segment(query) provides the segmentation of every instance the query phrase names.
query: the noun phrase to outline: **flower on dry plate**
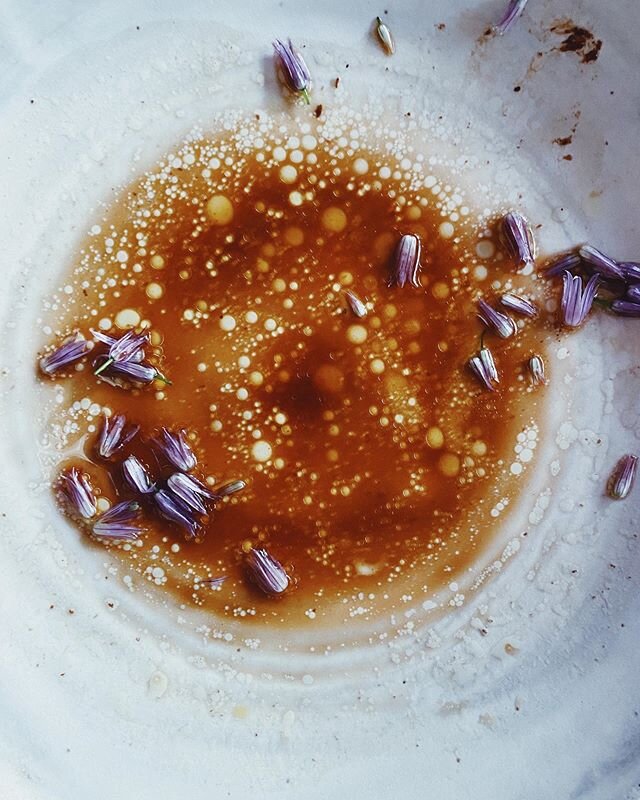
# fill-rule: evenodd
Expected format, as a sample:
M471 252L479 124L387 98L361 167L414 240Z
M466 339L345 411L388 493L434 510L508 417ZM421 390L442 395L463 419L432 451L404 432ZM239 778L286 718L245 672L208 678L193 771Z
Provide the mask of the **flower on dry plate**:
M627 497L634 483L638 459L635 455L627 454L620 459L616 465L609 479L608 486L608 494L614 499L623 499Z
M536 248L532 230L530 225L526 218L518 212L513 211L506 214L502 221L501 232L502 238L511 256L519 262L523 271L528 265L533 266L536 253Z
M493 26L493 31L499 35L505 34L522 14L528 1L529 0L510 0L501 19Z
M597 274L592 276L584 287L580 276L574 276L566 270L563 274L563 290L561 302L562 323L570 327L576 327L582 324L592 306L600 280Z
M293 93L301 95L307 104L310 104L309 90L311 82L311 76L308 68L302 56L294 47L290 39L286 43L278 39L272 43L276 54L276 60L281 72L283 80L286 85Z

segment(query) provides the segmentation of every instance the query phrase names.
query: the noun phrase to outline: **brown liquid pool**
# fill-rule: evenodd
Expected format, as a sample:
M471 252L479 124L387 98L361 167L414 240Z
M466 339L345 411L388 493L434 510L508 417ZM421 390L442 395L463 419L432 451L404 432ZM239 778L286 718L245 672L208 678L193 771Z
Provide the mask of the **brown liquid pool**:
M135 452L162 478L145 438L161 427L185 430L200 464L194 473L211 484L242 478L248 488L217 504L196 541L187 541L178 527L145 510L145 531L139 542L107 546L79 530L79 545L108 550L123 575L160 587L183 602L220 616L296 624L321 623L401 607L406 598L425 599L464 575L481 559L516 496L535 449L544 388L531 388L524 365L548 335L540 321L526 321L509 341L486 335L502 377L497 392L485 392L464 365L478 350L484 327L474 314L478 296L497 302L498 285L535 295L531 277L519 276L490 229L475 221L470 199L432 175L426 161L326 135L321 129L287 130L255 122L224 135L191 137L98 214L74 258L67 283L47 301L52 340L79 329L89 339L91 327L118 336L131 327L150 329L150 358L172 382L136 388L111 386L94 375L91 358L54 380L58 399L49 421L62 466L73 462L89 472L105 506L130 495L114 466L96 459L94 445L103 413L122 413L141 426L141 437L122 453ZM281 598L264 597L247 579L243 559L248 548L264 546L286 567L293 585ZM388 288L393 249L403 233L418 234L422 242L421 287ZM366 304L366 316L355 316L344 292L351 291ZM227 580L215 589L199 581L220 576Z

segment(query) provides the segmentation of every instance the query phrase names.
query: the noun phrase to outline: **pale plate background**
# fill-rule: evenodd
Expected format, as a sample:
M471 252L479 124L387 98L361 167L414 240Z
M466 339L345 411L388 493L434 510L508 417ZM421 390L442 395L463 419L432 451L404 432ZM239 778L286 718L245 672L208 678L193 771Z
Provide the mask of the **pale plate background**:
M388 113L418 108L459 132L449 145L487 160L487 180L507 187L542 227L541 238L548 249L588 239L620 259L640 259L637 200L640 111L639 57L640 5L634 0L613 3L531 0L525 16L507 37L480 42L481 35L502 10L502 1L360 2L89 2L5 0L0 6L0 225L3 278L0 359L1 532L0 795L8 800L110 798L423 798L527 800L640 798L640 711L637 657L640 623L637 495L616 505L601 496L608 471L622 452L640 449L638 322L599 318L557 348L557 412L550 418L544 457L524 499L523 527L513 521L509 539L531 525L526 545L483 594L439 626L416 631L399 646L346 655L336 667L281 658L262 671L260 653L221 657L185 628L129 599L123 586L104 588L104 564L75 546L41 482L32 369L40 296L60 275L94 205L188 130L221 109L285 108L273 79L269 42L283 35L305 44L318 102L332 103L331 79L340 74L348 102L395 94ZM570 18L604 41L597 63L582 64L578 55L556 51L563 37L550 31L555 21ZM371 20L384 9L399 46L395 59L385 60L370 37ZM576 128L570 146L553 144Z

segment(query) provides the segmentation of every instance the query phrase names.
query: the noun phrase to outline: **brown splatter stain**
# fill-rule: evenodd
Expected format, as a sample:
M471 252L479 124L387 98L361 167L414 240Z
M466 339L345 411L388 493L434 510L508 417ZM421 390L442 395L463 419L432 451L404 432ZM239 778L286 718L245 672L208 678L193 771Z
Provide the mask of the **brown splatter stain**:
M554 138L551 142L561 147L565 147L569 145L573 142L573 137L577 130L581 115L581 110L578 108L574 108L573 112L574 122L568 135Z
M593 33L584 27L576 25L572 20L561 20L554 23L550 29L552 33L565 37L561 43L555 50L561 52L572 52L577 54L580 58L582 63L586 64L593 63L598 59L603 43L601 39L597 39Z
M446 24L442 22L435 25L435 26L437 30L442 31L446 29Z
M563 160L569 161L573 160L573 156L570 154L566 154L568 155L563 156Z

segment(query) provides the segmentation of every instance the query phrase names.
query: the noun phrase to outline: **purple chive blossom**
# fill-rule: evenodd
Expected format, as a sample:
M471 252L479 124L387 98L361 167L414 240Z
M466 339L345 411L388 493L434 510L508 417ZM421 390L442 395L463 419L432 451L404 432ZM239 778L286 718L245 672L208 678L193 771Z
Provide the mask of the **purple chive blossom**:
M161 375L156 368L145 362L123 361L108 363L108 358L94 373L113 385L119 385L117 381L120 380L141 384L148 384L159 378L166 380Z
M91 329L91 332L95 340L101 343L108 345L110 349L120 340L116 337L114 337L99 330ZM141 345L138 350L132 353L128 361L141 362L144 358L144 352L143 345Z
M468 362L468 366L483 387L490 391L495 391L495 384L500 382L496 366L490 349L482 347L477 356L473 356Z
M203 514L208 513L203 500L207 500L211 501L216 499L216 495L206 486L194 477L183 473L175 473L169 477L167 483L168 487L174 495L178 497L188 508Z
M611 304L610 308L616 315L636 318L640 317L640 302L632 302L624 300L614 300Z
M591 308L600 280L597 274L593 275L584 287L580 277L572 275L566 271L563 275L563 291L561 303L562 320L565 325L575 327L581 325Z
M92 532L97 537L114 541L133 541L138 539L142 528L132 523L139 518L140 505L134 501L122 501L113 506L103 514L93 523Z
M508 338L517 332L517 328L516 324L512 318L493 308L485 301L481 298L478 302L479 316L482 321L487 327L491 328L502 338Z
M518 261L523 269L529 265L533 265L535 258L535 243L530 225L526 218L517 212L508 212L502 220L501 234L504 242L511 256Z
M420 287L420 281L418 276L418 272L420 268L421 244L420 238L414 234L405 234L400 239L396 247L393 258L393 267L392 274L388 283L389 287L395 286L403 288L407 283L416 288Z
M104 417L103 424L98 441L98 452L101 457L105 459L111 458L115 452L119 450L131 441L139 431L139 425L127 425L126 416L117 414L112 417Z
M192 511L178 498L162 490L158 490L153 496L154 500L161 515L166 519L182 528L188 535L190 539L195 537L199 528L199 524L193 516Z
M122 462L122 470L123 476L128 486L135 492L142 494L149 494L155 490L155 486L150 477L147 467L134 455L131 455Z
M122 336L114 340L110 345L106 361L99 366L95 372L96 376L113 364L124 363L133 363L132 358L137 358L141 350L148 341L149 337L148 332L137 333L135 330L131 329Z
M264 593L272 596L281 594L286 591L290 584L290 580L283 566L264 549L252 549L246 554L245 565L250 579L254 585Z
M510 0L503 16L493 27L494 32L499 35L503 35L508 31L523 12L528 0Z
M583 261L577 253L568 253L552 263L545 271L545 277L550 278L563 274L566 270L570 272L580 267Z
M533 355L528 362L528 367L531 379L534 386L541 385L545 385L547 382L545 375L545 365L541 356L537 355Z
M311 81L311 76L307 66L302 56L294 47L290 39L287 44L277 39L272 43L276 54L276 61L281 70L284 81L288 88L294 93L301 94L307 104L310 104L309 89Z
M364 302L354 293L346 290L345 295L349 307L353 315L359 318L364 318L367 314L367 308Z
M638 459L635 455L627 454L620 459L613 471L609 479L607 488L609 496L614 499L622 499L626 498L630 491L634 482Z
M67 339L62 345L50 353L41 358L39 364L40 368L45 374L50 376L73 363L84 357L91 348L91 343L84 339L77 336Z
M96 499L88 475L73 467L61 475L61 488L73 510L79 515L85 519L91 519L97 512Z
M640 263L636 262L618 262L618 266L622 272L624 280L629 281L640 281Z
M500 300L501 304L507 308L517 313L530 318L536 317L538 313L538 309L533 303L526 299L516 295L510 294L503 294Z
M623 272L615 261L597 249L589 245L585 245L579 249L579 254L583 262L587 263L596 272L606 278L615 280L617 279L622 280L624 277Z
M156 446L169 462L183 472L188 472L196 467L197 461L196 457L186 440L184 431L179 431L176 433L171 432L165 428L162 428L159 435L155 438L154 442Z
M487 373L493 382L499 383L499 377L493 356L489 348L482 347L479 353L479 357Z
M230 481L216 487L212 490L215 497L218 498L223 498L234 494L246 488L246 482L240 479L236 480Z
M198 579L196 582L196 588L204 586L217 590L221 588L221 587L228 578L228 576L217 576L217 577Z
M640 303L640 284L633 284L627 288L626 297L629 301Z

